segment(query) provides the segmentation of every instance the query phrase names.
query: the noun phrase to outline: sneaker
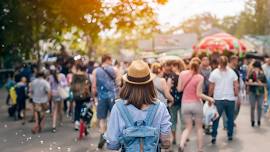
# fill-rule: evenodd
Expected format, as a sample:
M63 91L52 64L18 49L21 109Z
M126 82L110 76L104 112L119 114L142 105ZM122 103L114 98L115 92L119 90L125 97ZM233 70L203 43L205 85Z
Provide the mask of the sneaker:
M79 121L75 121L74 128L77 132L79 129L80 124Z
M89 133L87 128L85 128L85 133L84 131L86 137L87 136L88 136Z
M213 145L216 144L216 138L212 138L211 142Z
M228 137L228 141L233 141L233 137Z
M104 145L106 142L106 141L103 137L103 133L102 135L101 133L100 138L98 145L98 149L102 149Z
M56 133L56 128L52 128L52 133Z
M255 122L253 120L251 123L252 128L253 127L255 126Z
M257 123L259 127L261 126L261 122L259 120Z

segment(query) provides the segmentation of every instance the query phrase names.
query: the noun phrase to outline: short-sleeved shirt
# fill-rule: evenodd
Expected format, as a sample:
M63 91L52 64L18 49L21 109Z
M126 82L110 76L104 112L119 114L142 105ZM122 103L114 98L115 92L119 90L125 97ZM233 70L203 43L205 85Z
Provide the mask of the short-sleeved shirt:
M270 66L268 64L264 64L262 67L265 75L268 81L270 81Z
M252 82L257 82L261 81L262 83L266 83L266 78L264 73L262 72L256 73L254 70L249 76L248 80L252 80ZM251 86L253 85L249 86L249 91L257 95L263 95L265 91L264 86Z
M204 78L203 77L201 74L197 74L193 75L193 72L189 70L188 70L180 73L180 78L181 86L185 87L183 91L182 102L185 103L195 102L199 102L201 101L200 97L197 96L197 87L200 81L203 81Z
M63 87L67 86L67 81L64 74L61 73L57 75L59 83L58 81L58 84L53 76L52 74L49 78L49 82L51 87L52 92L52 96L59 96L59 94L58 89L59 85Z
M105 138L108 144L113 145L113 147L117 147L120 148L119 138L122 136L122 132L126 127L125 121L124 120L118 108L114 105L112 109L108 125L108 128L105 134ZM160 104L153 121L152 126L159 129L161 134L164 135L169 135L171 131L171 125L170 118L171 118L166 106L163 102L160 102ZM128 111L132 117L134 122L138 121L145 120L147 114L149 109L143 110L138 109L134 106L130 104L127 107Z
M210 82L215 84L214 92L214 96L213 96L215 100L226 100L235 101L236 99L234 91L234 81L237 81L238 79L238 78L235 72L231 68L227 67L226 70L222 71L219 68L214 70L210 75L209 80Z
M50 86L49 82L44 79L40 78L35 79L31 84L32 88L32 98L34 103L44 103L48 102L49 98L48 100L48 94L50 90Z

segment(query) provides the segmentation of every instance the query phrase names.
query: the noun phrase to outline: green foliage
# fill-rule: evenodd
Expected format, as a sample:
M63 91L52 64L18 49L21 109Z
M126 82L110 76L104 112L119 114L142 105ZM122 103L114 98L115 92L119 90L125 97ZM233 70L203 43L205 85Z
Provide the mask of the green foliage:
M159 30L157 28L158 24L156 14L154 10L156 5L165 4L168 0L156 0L152 1L140 0L116 0L112 1L108 0L18 0L0 0L0 55L3 56L7 55L11 51L18 50L18 55L22 58L30 58L31 55L37 55L37 53L40 49L37 43L41 40L53 40L58 43L62 43L63 38L61 38L71 27L75 27L82 31L83 33L82 37L86 37L92 41L88 43L86 50L77 50L82 52L94 50L94 46L101 42L101 33L107 34L108 31L113 31L122 37L127 35L127 41L136 39L139 37L149 36L154 32ZM76 43L72 43L72 48L78 48ZM79 36L75 36L77 40Z
M202 33L205 32L214 27L220 27L219 19L215 16L209 13L202 13L204 14L197 15L190 18L185 21L180 25L180 29L187 33L195 33L199 35L197 36L201 36Z
M269 0L248 0L245 5L245 9L238 15L234 16L227 16L222 19L219 19L212 15L208 13L200 14L202 15L197 15L188 19L181 24L180 27L184 32L194 32L198 34L200 36L203 32L208 30L213 27L216 27L224 30L225 31L238 37L240 37L247 34L258 35L270 34L270 27L269 25L270 21L270 17L268 16L268 12L270 12L270 4Z

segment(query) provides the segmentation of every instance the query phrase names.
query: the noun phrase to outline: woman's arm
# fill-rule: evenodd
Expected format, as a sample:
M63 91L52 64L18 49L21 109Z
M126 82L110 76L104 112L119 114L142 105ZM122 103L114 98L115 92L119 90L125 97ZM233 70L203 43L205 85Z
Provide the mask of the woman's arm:
M172 95L170 93L170 89L167 84L165 79L161 79L161 83L164 93L164 94L169 101L173 103L174 99Z
M177 87L178 92L182 92L183 89L182 86L181 76L179 75Z
M108 127L106 132L104 136L105 139L107 143L107 149L112 150L118 150L122 147L121 146L118 140L121 133L120 128L119 122L120 113L117 108L116 106L113 106L110 116L110 118L108 122Z
M261 86L266 87L266 84L262 83L254 82L247 82L246 84L250 86Z
M96 69L95 69L92 74L92 87L91 85L92 89L92 95L95 96L96 96L97 91L96 84Z
M160 136L161 144L163 149L168 149L170 147L171 143L171 123L170 121L171 117L165 105L164 104L159 106L163 106L162 108L164 109L163 112L161 124L160 127L161 125L160 132Z
M202 88L203 84L203 80L202 78L199 82L199 84L197 86L197 91L196 89L197 96L203 99L204 100L205 100L209 101L213 103L214 101L214 99L213 98L208 96L204 94L203 95Z

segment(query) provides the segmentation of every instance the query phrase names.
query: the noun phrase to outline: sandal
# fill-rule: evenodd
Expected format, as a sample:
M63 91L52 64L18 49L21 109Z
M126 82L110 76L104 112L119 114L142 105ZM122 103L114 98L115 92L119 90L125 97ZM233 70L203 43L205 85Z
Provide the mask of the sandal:
M35 134L39 132L39 127L37 125L35 128L34 126L31 130L32 134Z

